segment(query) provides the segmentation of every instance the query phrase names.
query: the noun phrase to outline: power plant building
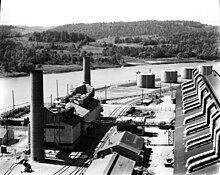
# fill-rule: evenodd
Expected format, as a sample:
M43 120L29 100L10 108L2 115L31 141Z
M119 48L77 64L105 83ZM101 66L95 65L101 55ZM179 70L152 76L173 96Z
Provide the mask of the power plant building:
M219 91L220 87L220 77L217 72L212 70L210 74L202 74L198 69L194 69L193 72L192 80L182 83L180 87L177 89L176 102L176 109L175 132L175 141L174 148L175 152L174 157L174 175L191 174L193 175L218 174L220 173L220 163L219 165L220 154L220 95Z
M46 147L52 147L66 149L72 149L78 142L86 133L92 121L97 119L100 115L102 109L100 104L98 100L94 99L94 88L87 84L78 87L68 96L62 98L59 102L53 104L45 108L45 141Z

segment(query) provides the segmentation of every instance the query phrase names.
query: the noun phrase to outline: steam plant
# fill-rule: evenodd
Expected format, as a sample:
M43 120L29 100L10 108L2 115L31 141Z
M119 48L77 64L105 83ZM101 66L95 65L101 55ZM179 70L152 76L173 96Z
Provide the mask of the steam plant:
M192 79L192 77L193 73L192 73L194 69L194 67L182 67L181 70L181 78L186 79Z
M60 99L60 101L49 106L45 108L45 141L46 147L52 147L64 149L72 149L85 134L86 134L92 120L96 120L99 116L101 112L101 106L98 100L94 99L94 88L87 84L77 87L71 94Z
M93 87L89 85L90 83L90 67L89 58L84 57L84 82L82 86L77 87L68 95L60 98L56 101L48 106L44 107L43 102L43 72L39 70L35 70L31 72L31 105L30 112L31 110L30 133L29 137L31 148L31 158L36 161L41 162L44 160L44 148L72 149L87 132L91 122L99 117L102 109L99 101L93 98L95 93Z
M177 88L176 97L175 139L174 137L175 142L174 147L175 152L174 159L174 174L191 174L195 175L206 174L219 174L219 167L220 151L219 153L220 144L219 140L220 136L220 96L219 94L220 78L219 74L215 71L212 71L212 66L199 66L199 69L194 69L193 71L192 80L189 80L181 84L181 86Z
M161 73L161 81L165 83L177 83L177 71L175 70L162 70Z
M211 74L212 74L212 65L199 65L198 68L200 74L207 76Z
M155 86L155 76L154 74L146 73L142 73L138 72L137 75L137 87L144 88L154 88Z

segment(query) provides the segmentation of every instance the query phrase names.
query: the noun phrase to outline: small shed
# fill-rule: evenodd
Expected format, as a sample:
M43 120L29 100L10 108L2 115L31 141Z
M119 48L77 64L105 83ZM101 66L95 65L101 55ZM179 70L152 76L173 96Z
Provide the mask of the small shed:
M125 132L121 132L113 134L100 150L98 151L97 156L97 157L101 157L112 153L114 151L121 155L126 157L130 159L138 162L139 161L139 157L143 149L144 145L144 139L136 135L126 131Z

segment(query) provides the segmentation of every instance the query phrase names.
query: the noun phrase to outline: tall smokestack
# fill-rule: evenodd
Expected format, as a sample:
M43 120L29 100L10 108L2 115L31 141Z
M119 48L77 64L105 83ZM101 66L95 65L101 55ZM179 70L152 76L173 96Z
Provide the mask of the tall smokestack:
M83 55L83 67L84 81L86 84L90 84L91 85L90 70L90 57L85 57L87 56Z
M31 116L30 127L30 131L31 135L30 136L31 154L31 158L32 160L40 162L44 161L44 115L43 96L43 72L40 70L35 70L30 73L31 86L31 97L30 112Z

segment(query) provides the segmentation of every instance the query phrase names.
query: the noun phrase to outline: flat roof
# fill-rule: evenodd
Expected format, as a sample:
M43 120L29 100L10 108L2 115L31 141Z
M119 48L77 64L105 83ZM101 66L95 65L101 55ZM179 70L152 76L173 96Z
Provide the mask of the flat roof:
M95 159L89 167L85 173L85 175L95 175L93 174L102 175L108 175L106 174L116 175L120 174L121 175L131 175L133 171L135 165L135 161L132 160L118 154L114 152L114 153L111 154L106 156L103 158Z

